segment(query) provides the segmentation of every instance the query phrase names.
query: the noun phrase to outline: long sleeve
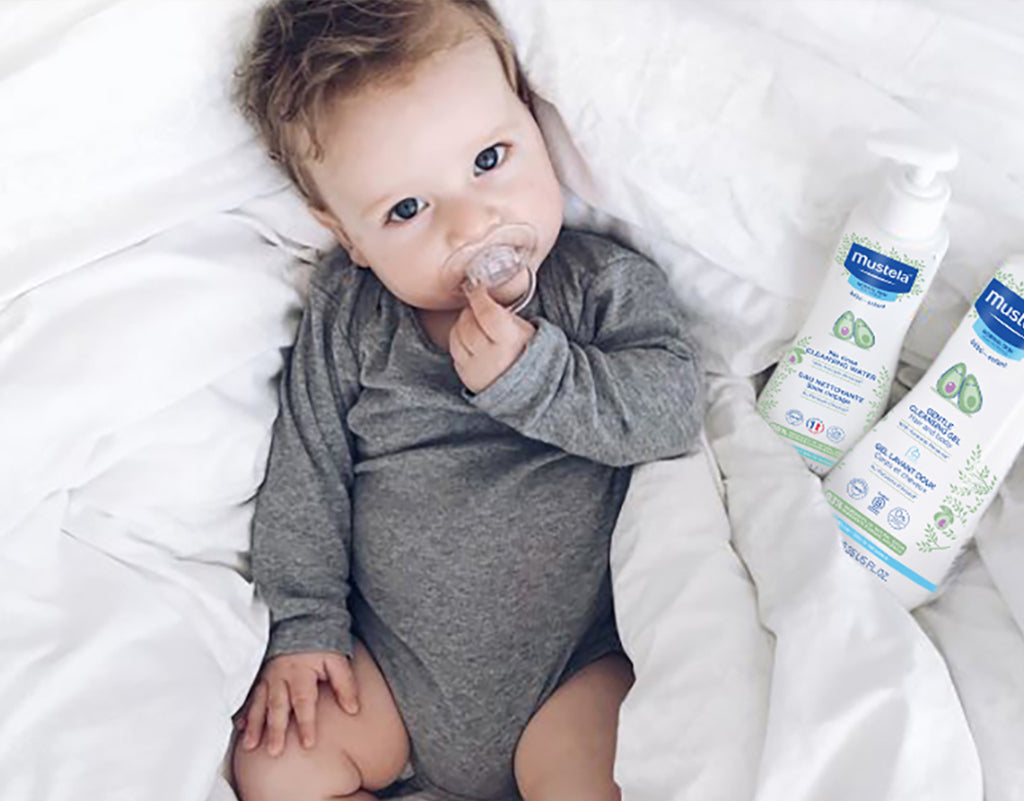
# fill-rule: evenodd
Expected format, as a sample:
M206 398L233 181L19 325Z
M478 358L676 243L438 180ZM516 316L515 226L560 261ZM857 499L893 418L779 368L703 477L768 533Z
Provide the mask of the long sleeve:
M351 404L355 383L344 378L355 376L354 358L341 337L332 337L336 307L314 287L281 383L279 415L275 424L266 478L257 497L253 531L253 571L258 589L271 611L271 637L267 658L284 653L327 649L351 655L350 617L347 606L351 530L352 438L344 423L345 408Z
M702 426L706 382L694 347L686 333L686 319L661 270L640 255L619 248L613 259L575 281L566 281L568 302L579 307L563 316L576 320L575 330L567 331L544 318L537 319L538 331L520 358L495 383L471 399L476 406L526 436L554 445L568 453L613 466L625 466L679 455L690 449Z

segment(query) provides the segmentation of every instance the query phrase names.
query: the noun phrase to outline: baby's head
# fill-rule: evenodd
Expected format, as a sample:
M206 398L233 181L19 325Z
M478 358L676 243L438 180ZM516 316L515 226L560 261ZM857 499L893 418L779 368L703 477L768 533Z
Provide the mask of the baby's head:
M553 246L562 222L562 199L545 145L528 103L528 92L500 23L484 0L280 0L261 11L254 41L238 73L238 99L275 159L281 163L319 221L330 229L356 265L370 268L393 293L414 308L450 311L466 304L460 285L462 277L441 268L456 249L480 240L499 225L512 224L531 226L537 237L531 265L535 270ZM509 286L506 291L514 296L523 287Z

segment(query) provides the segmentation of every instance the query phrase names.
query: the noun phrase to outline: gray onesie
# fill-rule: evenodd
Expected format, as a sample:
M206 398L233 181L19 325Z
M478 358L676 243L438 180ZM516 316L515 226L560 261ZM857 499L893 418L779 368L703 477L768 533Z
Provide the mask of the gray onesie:
M285 378L266 479L256 503L253 549L254 576L273 618L268 657L291 652L328 649L350 654L352 633L365 643L384 674L409 732L417 780L448 796L485 800L518 798L512 770L514 746L533 712L572 672L619 648L613 613L609 571L609 540L635 463L677 456L691 447L703 421L703 380L682 314L661 270L637 254L597 235L564 229L538 273L537 294L522 313L538 330L520 359L489 387L475 396L464 389L448 355L430 342L412 309L393 297L368 270L353 268L342 253L318 268Z

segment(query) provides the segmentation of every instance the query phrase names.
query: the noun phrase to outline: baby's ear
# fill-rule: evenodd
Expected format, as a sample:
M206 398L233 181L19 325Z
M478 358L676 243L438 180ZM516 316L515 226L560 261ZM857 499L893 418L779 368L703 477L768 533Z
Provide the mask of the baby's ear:
M362 253L352 242L337 217L330 210L318 207L311 204L308 207L311 213L317 221L331 232L342 247L347 252L352 263L358 267L368 267L367 262Z

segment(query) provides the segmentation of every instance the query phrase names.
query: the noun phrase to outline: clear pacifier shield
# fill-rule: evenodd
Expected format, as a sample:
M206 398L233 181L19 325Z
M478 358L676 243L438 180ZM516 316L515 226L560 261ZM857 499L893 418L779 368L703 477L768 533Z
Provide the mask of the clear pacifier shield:
M468 288L481 285L490 290L502 286L526 270L529 276L529 289L509 307L515 312L524 307L532 297L535 286L533 263L536 250L537 237L533 227L527 224L517 223L497 226L479 240L465 245L454 252L445 263L443 270L454 285Z
M490 288L497 287L515 277L524 268L523 259L520 251L515 247L503 244L499 244L484 249L473 256L466 270L465 279L466 284L471 286L480 285Z

